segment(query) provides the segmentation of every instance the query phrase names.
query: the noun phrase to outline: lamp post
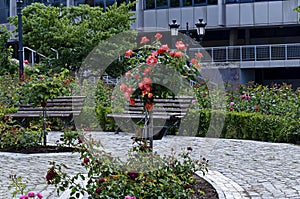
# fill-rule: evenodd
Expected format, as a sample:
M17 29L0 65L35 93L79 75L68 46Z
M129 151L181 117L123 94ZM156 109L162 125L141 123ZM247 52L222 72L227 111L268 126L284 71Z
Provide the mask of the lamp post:
M175 40L178 35L178 30L180 25L176 23L176 22L175 18L170 25L169 23L170 30L171 32L172 44L171 44L172 46L175 45Z
M20 79L24 77L24 73L23 56L23 41L22 20L22 7L23 1L21 0L17 0L17 7L18 23L18 30L19 46L19 75Z
M200 44L201 46L203 38L205 34L205 28L207 24L207 23L204 22L203 19L199 19L199 23L198 21L195 25L197 29L197 34L199 38Z

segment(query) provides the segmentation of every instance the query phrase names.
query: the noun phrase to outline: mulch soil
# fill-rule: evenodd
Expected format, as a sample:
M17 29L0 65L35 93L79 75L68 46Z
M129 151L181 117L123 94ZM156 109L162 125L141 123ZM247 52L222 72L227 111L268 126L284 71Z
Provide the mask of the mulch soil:
M0 152L9 152L18 153L27 154L44 153L55 153L66 152L70 152L74 151L74 148L70 147L66 147L50 146L39 146L37 147L29 147L22 149L0 149Z
M196 182L192 187L195 193L192 195L192 199L219 199L217 192L213 186L204 179L201 177L197 175L193 176L196 180ZM18 150L14 149L0 149L0 152L10 152L27 154L42 153L53 153L66 152L70 152L74 151L74 148L68 147L47 146L38 146L40 147L35 147L22 149Z

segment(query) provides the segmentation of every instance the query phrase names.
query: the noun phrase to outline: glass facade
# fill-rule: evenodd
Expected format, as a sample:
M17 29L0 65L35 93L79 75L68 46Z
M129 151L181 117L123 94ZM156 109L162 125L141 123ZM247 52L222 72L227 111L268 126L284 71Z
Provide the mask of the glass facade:
M175 7L194 6L199 6L216 5L218 4L218 0L143 0L145 1L144 5L145 5L144 9L152 9L171 8ZM264 1L264 2L269 1L283 1L281 0L226 0L226 4L241 3L261 2Z
M124 2L128 3L131 0L74 0L74 5L84 4L88 4L91 6L97 6L104 7L109 6L117 2L119 5ZM8 22L8 18L10 14L10 0L0 0L0 24L6 23ZM67 5L67 0L23 0L23 5L24 7L36 2L44 3L46 5L56 6L60 6L61 4L65 6ZM149 9L154 9L155 7L154 0L151 1L146 1L149 3L145 6ZM160 6L163 7L167 7L168 5L168 0L160 0Z
M228 4L235 3L246 3L259 2L274 1L283 1L281 0L226 0L227 5Z
M8 16L9 18L10 0L0 0L0 23L5 23L9 22L7 20Z
M143 0L145 1L144 6L145 4L145 8L143 9L160 9L164 8L181 7L189 6L206 5L217 5L218 0Z

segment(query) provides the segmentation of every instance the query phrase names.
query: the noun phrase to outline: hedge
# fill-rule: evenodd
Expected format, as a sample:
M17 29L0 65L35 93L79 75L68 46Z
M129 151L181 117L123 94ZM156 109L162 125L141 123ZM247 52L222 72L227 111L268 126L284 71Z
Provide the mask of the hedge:
M263 141L272 142L279 142L298 143L300 140L300 118L296 119L272 115L268 115L257 113L235 112L226 112L206 110L190 110L189 117L185 117L181 123L186 126L180 128L185 130L178 134L194 135L198 137L215 137L235 139L242 139ZM113 119L105 117L111 111L110 107L106 107L98 105L96 109L97 117L102 129L105 131L113 131L116 127ZM193 123L198 122L198 126L198 129L193 128L197 125ZM222 118L226 118L223 125ZM211 121L212 113L214 120ZM199 120L193 119L199 117ZM209 126L211 128L208 134ZM194 130L194 134L190 132ZM174 132L169 133L174 135Z
M207 133L209 127L211 123L211 117L213 113L214 115L212 125L215 132L215 137L241 139L254 140L273 142L285 142L294 143L299 142L300 138L300 119L297 120L289 118L272 115L268 115L256 113L236 112L225 112L205 110L194 111L193 109L190 113L196 118L198 113L199 118L199 122L198 129L195 136L206 137L214 137ZM217 123L225 116L225 122L223 128L221 123ZM192 126L190 122L193 121L187 121ZM183 124L185 121L183 118Z

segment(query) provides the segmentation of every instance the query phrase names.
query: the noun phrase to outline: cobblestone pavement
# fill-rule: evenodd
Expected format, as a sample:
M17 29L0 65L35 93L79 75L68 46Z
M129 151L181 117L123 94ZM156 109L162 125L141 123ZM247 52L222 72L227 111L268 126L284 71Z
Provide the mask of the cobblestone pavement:
M219 193L220 199L262 198L265 199L300 199L300 146L289 144L223 139L168 136L158 141L154 141L154 151L158 151L161 154L170 154L172 148L178 152L190 145L193 149L193 156L197 158L206 157L210 163L209 173L204 177L214 185ZM9 175L16 174L23 177L30 189L43 192L45 198L54 199L60 198L55 193L55 187L46 185L45 180L46 171L49 166L48 161L54 161L70 165L70 172L79 171L81 162L78 158L78 154L65 153L57 154L45 154L25 155L9 153L0 153L1 160L0 165L2 175L0 177L0 199L12 199L11 191L7 191L7 187L10 182ZM93 132L92 134L95 139L100 141L106 151L111 152L113 156L124 158L132 143L130 139L131 134L122 133L118 135L109 132ZM50 133L49 140L53 142L58 139L58 133Z

